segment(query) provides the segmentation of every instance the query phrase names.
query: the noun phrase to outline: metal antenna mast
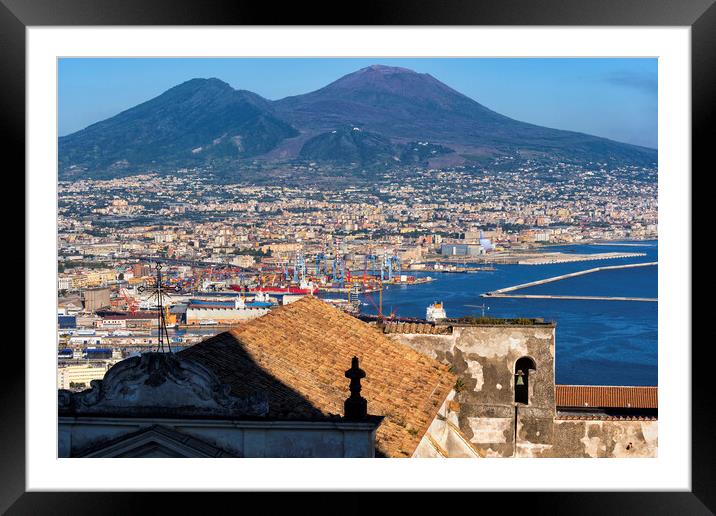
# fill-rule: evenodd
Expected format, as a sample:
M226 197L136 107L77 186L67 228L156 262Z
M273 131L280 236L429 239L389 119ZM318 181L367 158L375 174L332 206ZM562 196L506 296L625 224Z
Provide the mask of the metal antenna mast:
M155 284L149 286L152 290L151 298L156 299L157 313L158 337L158 345L156 351L161 352L165 351L164 347L166 342L167 350L171 353L171 342L168 333L166 317L164 309L164 299L170 297L168 290L172 289L171 285L162 283L162 267L161 263L157 262L156 267L156 277ZM138 288L139 293L145 290L144 285ZM172 288L178 292L179 286Z

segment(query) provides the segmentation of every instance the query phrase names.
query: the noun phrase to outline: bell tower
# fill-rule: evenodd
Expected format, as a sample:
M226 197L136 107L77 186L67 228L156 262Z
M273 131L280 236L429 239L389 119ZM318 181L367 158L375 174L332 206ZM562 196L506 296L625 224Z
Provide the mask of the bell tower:
M555 324L539 321L515 320L514 322L476 323L453 326L451 339L441 346L437 358L449 363L458 377L456 401L459 405L459 429L470 441L487 456L513 457L538 455L541 450L551 447L554 433L555 401L554 386Z
M516 404L529 405L530 394L529 381L530 371L536 371L536 365L534 361L531 357L520 357L515 363L515 379L514 388L515 398L514 400Z

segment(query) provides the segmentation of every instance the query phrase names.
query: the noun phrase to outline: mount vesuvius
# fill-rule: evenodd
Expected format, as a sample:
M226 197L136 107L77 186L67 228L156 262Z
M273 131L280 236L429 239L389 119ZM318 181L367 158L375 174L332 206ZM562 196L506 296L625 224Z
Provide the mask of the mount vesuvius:
M193 79L172 88L157 97L72 134L58 138L59 178L111 177L146 171L165 171L217 164L226 167L244 160L275 161L302 160L333 162L340 165L365 167L438 162L447 158L450 164L468 163L501 155L542 156L571 161L589 161L620 165L656 165L656 150L575 132L551 129L515 120L495 112L430 76L403 68L374 65L349 74L314 92L271 101L249 91L235 89L219 79Z

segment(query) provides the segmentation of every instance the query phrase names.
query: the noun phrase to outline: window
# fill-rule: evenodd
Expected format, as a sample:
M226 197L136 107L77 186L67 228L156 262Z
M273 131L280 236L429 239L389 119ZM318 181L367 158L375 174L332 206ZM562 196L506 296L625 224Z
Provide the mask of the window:
M529 357L522 357L515 362L515 402L526 405L529 405L529 375L530 371L536 370L536 365L533 359Z

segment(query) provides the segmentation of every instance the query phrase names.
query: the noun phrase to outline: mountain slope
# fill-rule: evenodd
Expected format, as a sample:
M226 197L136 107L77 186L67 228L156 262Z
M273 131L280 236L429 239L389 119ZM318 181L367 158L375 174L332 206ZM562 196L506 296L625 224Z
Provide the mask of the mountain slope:
M294 128L274 115L270 102L251 92L235 90L229 85L217 79L192 79L169 90L157 97L80 131L59 139L59 158L60 170L70 177L81 170L116 172L155 165L169 165L184 166L200 163L213 158L226 158L231 159L253 156L267 152L282 140L299 134Z
M275 103L276 112L303 131L323 132L345 124L350 124L400 140L413 139L428 140L439 143L465 146L482 151L523 151L552 154L574 158L605 161L610 158L640 163L650 163L656 160L656 150L617 142L580 133L551 129L517 121L495 112L440 82L428 74L420 74L407 69L374 65L345 76L321 89L307 94L285 98Z
M299 157L303 159L329 161L344 164L354 164L364 166L369 166L381 163L390 163L396 161L394 148L390 140L381 135L356 128L346 127L317 135L306 142L299 153Z
M419 141L417 142L409 142L404 146L400 155L400 159L402 163L407 164L414 163L412 164L422 163L427 164L432 159L446 154L450 154L454 152L453 149L440 145L433 144L426 142Z

